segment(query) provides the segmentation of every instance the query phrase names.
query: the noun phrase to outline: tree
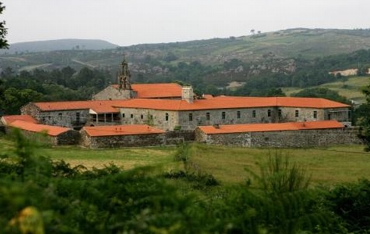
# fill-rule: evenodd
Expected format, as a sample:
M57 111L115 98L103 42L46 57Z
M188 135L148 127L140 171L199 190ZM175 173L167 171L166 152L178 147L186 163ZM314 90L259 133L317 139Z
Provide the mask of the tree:
M359 117L357 125L358 124L361 128L361 130L360 135L365 142L366 145L365 150L366 151L370 151L370 117L368 113L363 114L365 115ZM365 109L369 110L370 106L370 85L363 90L363 92L366 97L366 102L363 107Z
M6 39L5 38L5 37L7 33L7 29L5 27L5 21L0 21L0 49L4 48L8 48L8 44ZM0 16L5 8L5 5L4 7L0 1Z
M291 96L296 97L306 97L323 98L339 102L344 103L348 103L349 105L350 101L347 98L340 95L339 94L339 93L333 90L331 90L327 88L307 88L309 89L304 89L297 93L292 94Z

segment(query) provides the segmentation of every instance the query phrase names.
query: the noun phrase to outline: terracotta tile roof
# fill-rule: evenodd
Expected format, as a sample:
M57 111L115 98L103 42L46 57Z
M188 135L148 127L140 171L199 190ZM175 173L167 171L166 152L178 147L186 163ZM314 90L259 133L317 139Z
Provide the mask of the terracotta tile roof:
M18 120L24 121L26 122L37 123L37 119L36 121L32 116L28 115L10 115L6 116L2 116L1 121L6 125L10 124L15 121Z
M334 120L330 120L328 121L322 121L300 122L279 123L251 124L225 125L219 125L219 129L213 126L203 126L197 127L202 131L207 134L226 134L231 133L254 132L258 132L281 131L292 131L303 130L326 129L332 129L343 128L344 125Z
M32 123L19 120L15 120L17 121L12 122L9 126L32 132L45 132L50 136L56 136L60 135L60 134L71 130L72 129L62 127L45 125Z
M183 111L215 109L253 108L262 107L277 107L275 106L288 107L323 108L348 108L349 105L320 98L308 98L286 97L239 97L222 96L209 99L204 99L196 100L192 103L182 100L156 99L142 99L138 98L126 100L104 100L82 101L49 102L43 102L33 103L43 111L75 110L91 109L98 113L117 113L120 111L116 108L136 108L151 109L164 110Z
M33 103L43 111L74 110L86 110L91 109L96 112L99 113L117 113L120 111L115 108L112 106L116 105L122 101L119 100L91 100L87 101L73 101L51 102L41 102Z
M174 83L156 83L154 84L132 84L131 86L133 90L137 92L137 98L181 98L182 94L182 86L178 84ZM114 84L113 87L118 88L118 84Z
M215 109L255 108L260 107L274 107L278 106L285 107L294 107L317 108L319 109L324 108L346 108L350 106L348 105L320 98L305 98L287 97L283 98L279 97L229 97L225 96L221 97L216 97L209 99L205 99L195 100L192 104L184 100L171 100L149 99L136 99L124 100L115 107L128 108L140 108L149 109L166 110L183 111Z
M129 135L134 135L155 134L159 134L164 133L164 131L147 125L117 125L115 126L99 126L89 127L85 127L80 131L86 131L86 133L90 136L95 137L108 136Z

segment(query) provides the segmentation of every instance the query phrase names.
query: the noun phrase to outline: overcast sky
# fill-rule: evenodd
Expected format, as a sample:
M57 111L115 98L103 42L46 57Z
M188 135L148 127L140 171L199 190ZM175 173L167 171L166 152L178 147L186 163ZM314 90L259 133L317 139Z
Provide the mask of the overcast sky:
M0 16L0 20L5 20L8 31L7 40L11 43L29 41L70 38L87 39L102 39L122 46L147 43L154 43L184 41L235 36L249 35L251 30L266 32L298 27L315 28L338 28L343 29L370 28L370 0L86 0L0 0L6 7L4 14Z

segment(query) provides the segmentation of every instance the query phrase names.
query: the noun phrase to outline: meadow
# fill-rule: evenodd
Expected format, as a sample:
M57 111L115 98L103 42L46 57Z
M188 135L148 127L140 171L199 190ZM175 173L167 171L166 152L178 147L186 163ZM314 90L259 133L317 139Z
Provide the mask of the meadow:
M330 89L339 93L339 95L343 96L349 99L356 101L360 103L365 103L365 97L363 93L362 94L362 89L369 85L369 76L363 77L353 76L355 77L343 78L335 82L326 83L318 86L310 87L308 88L326 88ZM286 88L282 88L283 92L288 96L290 96L293 94L303 90L303 88L293 87L288 87Z
M336 146L324 148L284 149L270 149L244 148L217 146L211 146L200 144L190 144L189 158L193 165L196 165L198 172L206 174L212 174L222 185L244 183L251 177L245 168L257 173L259 172L259 164L263 164L269 156L277 153L285 155L289 158L290 162L300 165L305 168L310 176L313 185L332 185L345 182L355 182L361 178L365 178L370 179L370 153L363 152L363 146L359 145L345 146ZM36 149L35 153L49 157L54 160L63 160L73 166L82 165L89 169L94 168L102 168L111 164L114 164L126 170L144 166L153 166L157 167L159 172L167 172L173 170L183 170L183 163L175 160L176 146L137 148L103 149L88 149L74 146L50 147L43 147ZM11 154L13 146L12 142L4 139L0 139L0 149L1 154Z

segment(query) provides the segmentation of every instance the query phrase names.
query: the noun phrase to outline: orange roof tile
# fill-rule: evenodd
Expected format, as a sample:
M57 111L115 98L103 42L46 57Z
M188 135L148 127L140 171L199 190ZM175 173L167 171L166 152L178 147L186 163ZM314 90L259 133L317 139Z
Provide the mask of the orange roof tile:
M6 116L2 116L2 120L5 125L11 124L13 122L17 120L25 121L26 122L37 123L37 119L36 121L32 116L28 115L10 115Z
M299 122L280 123L250 124L225 125L219 125L219 128L215 128L214 126L199 126L198 128L202 131L207 134L227 134L231 133L254 132L258 132L281 131L292 131L303 130L326 129L332 129L343 128L344 125L334 120L327 121L321 121Z
M112 106L116 105L122 101L119 100L90 100L86 101L73 101L51 102L41 102L33 103L43 111L74 110L82 110L91 109L98 113L117 113L120 111L115 108Z
M131 86L133 90L137 92L137 98L181 98L182 94L182 86L176 83L156 83L152 84L132 84ZM118 84L114 84L113 87L118 88Z
M60 134L68 131L72 129L62 127L45 125L32 123L19 120L15 120L17 121L12 122L9 126L32 132L45 132L50 136L56 136Z
M120 111L115 108L137 108L162 110L185 111L197 110L218 109L250 108L265 107L274 107L278 106L285 107L325 108L348 108L349 105L321 98L309 98L287 97L239 97L222 96L209 99L202 99L196 100L192 103L182 100L156 99L140 99L138 98L126 100L104 100L82 101L49 102L39 102L34 104L44 111L73 110L91 109L98 113L117 113Z
M221 97L217 97L209 99L204 99L196 100L192 103L188 103L187 101L183 100L145 99L135 99L125 100L119 103L116 107L125 108L135 108L154 109L163 110L186 111L196 110L219 109L223 109L268 107L273 107L277 106L286 107L294 107L317 108L347 108L349 105L320 98L303 98L289 97L285 98L277 97L228 97L225 96Z
M81 131L85 130L84 131L90 136L95 137L108 136L129 135L133 135L154 134L159 134L164 133L164 131L147 125L117 125L113 126L104 126L84 127Z

